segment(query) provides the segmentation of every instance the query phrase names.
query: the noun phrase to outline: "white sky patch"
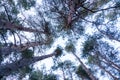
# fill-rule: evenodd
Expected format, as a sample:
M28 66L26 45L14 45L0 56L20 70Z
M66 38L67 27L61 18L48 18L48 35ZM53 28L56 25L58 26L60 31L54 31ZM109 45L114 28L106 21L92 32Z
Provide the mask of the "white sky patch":
M50 54L55 50L57 46L65 47L64 43L65 44L67 40L67 38L65 39L64 37L64 39L61 37L60 37L57 39L56 40L53 45L49 50L45 51L46 54ZM55 63L53 63L53 59L52 58L48 58L37 62L35 66L37 68L41 69L40 65L41 67L41 65L45 65L47 70L50 70L51 66Z
M93 35L93 34L95 31L95 29L90 27L92 25L90 24L86 26L86 30L85 34L92 35Z
M112 46L114 47L114 49L119 51L120 52L120 42L114 40L110 40L103 38L102 40L107 42L108 43ZM120 58L120 54L118 55Z
M50 54L55 50L58 45L64 48L65 47L65 43L66 43L68 39L66 38L62 39L64 38L60 37L57 39L56 40L51 48L44 53L49 54ZM45 65L46 69L49 70L51 69L51 67L54 63L53 64L53 59L52 58L49 58L45 59L36 63L35 67L38 69L41 69L42 65ZM63 62L65 60L70 60L74 62L76 62L76 61L75 57L71 54L67 53L68 54L62 57ZM86 29L86 34L92 35L94 31L95 33L95 31L92 27L91 29L92 24L89 24L84 26L88 27ZM78 53L78 55L81 51L80 48L81 50L82 42L85 40L81 37L77 42L77 46L76 46ZM26 14L24 14L26 18L27 17L29 16L27 15L35 15L35 11L32 7L29 11L24 11L22 12ZM113 45L115 45L116 48L120 47L120 43L115 42L114 44L113 42L106 40L109 42ZM108 78L104 77L100 77L99 76L100 80L108 80ZM31 38L31 36L28 36L29 35L31 35L29 33L25 33L25 35L27 35L27 37ZM13 36L8 39L12 42L15 40L13 40ZM37 0L37 3L40 4L41 4L41 1L43 0ZM24 16L22 16L22 14L17 15L22 18L24 18ZM61 71L56 72L60 74L62 75ZM94 20L94 16L93 15L91 20ZM119 27L119 23L115 24ZM84 62L86 61L82 59L83 63ZM120 17L119 20L120 22ZM94 0L90 0L92 1Z
M37 14L34 13L36 12L34 8L30 8L30 10L21 10L21 13L17 14L19 15L17 16L23 20L29 17L29 16L33 16Z
M42 4L42 0L36 0L37 5L38 4Z
M28 17L28 16L32 16L37 15L35 13L36 11L33 6L32 8L31 6L30 10L21 10L21 13L18 14L18 17L22 19L24 19ZM36 7L38 3L40 6L42 4L42 0L36 0Z
M19 34L18 32L19 35L19 36L16 34L13 35L15 35L16 43L19 44L20 44L20 40L21 39L22 40L22 44L23 43L34 40L34 38L33 33L26 32L23 32ZM15 43L14 36L12 35L8 37L8 42L10 42ZM19 40L19 37L21 37L20 38Z

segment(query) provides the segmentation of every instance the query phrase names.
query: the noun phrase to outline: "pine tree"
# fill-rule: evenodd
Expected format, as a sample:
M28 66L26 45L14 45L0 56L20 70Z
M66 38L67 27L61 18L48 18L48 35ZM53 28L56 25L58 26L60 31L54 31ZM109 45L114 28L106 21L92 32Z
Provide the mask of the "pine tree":
M38 70L38 71L34 72L33 66L36 62L52 57L54 61L54 67L60 68L63 74L63 79L66 80L68 79L73 80L82 79L95 80L99 79L100 76L107 77L108 74L110 80L120 80L120 62L119 47L115 44L119 45L120 39L119 18L120 0L41 0L41 4L35 3L38 1L32 0L1 0L0 3L0 60L0 79L4 79L11 75L19 75L20 79L24 78L28 73L30 78L34 80L41 79L38 74L43 77L47 77L43 80L49 80L54 79L56 80L56 76L48 74L45 74ZM64 45L65 47L60 46L56 46L56 49L52 53L46 54L45 52L49 50L60 36L63 39L67 39ZM74 62L70 59L66 61L62 60L65 55L73 55L76 61ZM31 9L34 9L34 15L24 15L27 13L24 11L31 11ZM80 63L76 65L73 72L72 63ZM77 45L79 45L82 43L82 45L78 47ZM19 15L23 16L20 19ZM69 76L69 78L66 77Z

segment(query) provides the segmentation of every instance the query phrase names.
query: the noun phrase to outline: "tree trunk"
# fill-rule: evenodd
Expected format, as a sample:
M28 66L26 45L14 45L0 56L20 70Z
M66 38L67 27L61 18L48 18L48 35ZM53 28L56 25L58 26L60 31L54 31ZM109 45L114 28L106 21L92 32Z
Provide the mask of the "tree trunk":
M118 78L111 74L110 71L106 70L105 67L102 66L99 62L104 62L106 64L104 61L101 60L99 60L99 58L98 59L99 61L96 62L95 60L94 62L101 69L110 75L114 80L118 80ZM96 55L93 56L93 55L89 54L90 56L94 57L95 59L97 59L96 57ZM100 55L100 54L99 54ZM100 56L101 57L101 56ZM103 59L103 58L102 58Z
M65 73L63 68L62 68L63 80L67 79L65 77Z
M116 67L120 72L120 66L119 66L110 60L106 58L106 55L103 55L99 53L101 52L96 52L97 56L98 55L103 59L109 63L110 64L115 66L113 67Z
M4 28L12 30L16 30L29 32L35 32L36 34L36 32L40 33L44 33L44 31L30 28L24 27L20 25L18 26L14 24L10 23L12 22L7 22L3 20L0 20L1 25L0 28Z
M23 44L17 45L10 46L12 47L11 48L19 51L23 51L31 47L33 47L45 44L48 42L28 42Z
M73 76L72 73L68 67L68 71L70 75L70 77L71 79L69 80L73 80Z
M54 56L56 53L52 53L52 54L45 55L37 57L35 57L28 59L30 58L26 59L25 58L23 59L18 60L20 61L15 61L15 62L4 65L2 65L4 64L0 65L0 77L9 75L13 72L17 71L22 68L28 66L29 66L29 65L41 60Z
M111 67L116 69L116 71L117 69L119 73L120 71L120 69L119 69L115 66L106 61L101 60L102 63L103 61L106 65L111 66Z
M114 36L109 35L105 32L100 30L98 27L99 26L96 26L97 30L101 33L109 38L109 39L114 40L120 42L120 40L113 37Z
M102 66L98 64L97 64L100 68L110 75L114 80L120 80L118 78L113 75Z
M88 69L80 59L74 52L73 55L77 58L81 65L83 69L84 69L91 79L92 80L97 80L95 76L93 76L89 69Z
M28 42L23 44L18 45L14 45L5 47L0 47L0 55L8 55L12 53L10 52L20 52L25 50L31 47L33 47L45 44L48 42L44 43L46 42Z

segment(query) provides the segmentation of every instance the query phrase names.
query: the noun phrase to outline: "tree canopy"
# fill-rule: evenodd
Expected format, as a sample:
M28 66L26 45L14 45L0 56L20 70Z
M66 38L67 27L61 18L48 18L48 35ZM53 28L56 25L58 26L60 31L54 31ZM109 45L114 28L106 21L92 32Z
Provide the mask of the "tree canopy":
M120 80L120 51L119 47L120 43L120 26L119 28L120 20L120 0L41 0L41 4L37 3L39 1L33 0L0 0L0 79L5 79L9 78L13 79L15 78L18 80L24 79L33 80L106 80L104 79L113 80ZM38 69L35 68L36 62L44 61L46 59L52 59L53 63L54 64L46 62L43 64L52 64L49 66L41 67ZM50 67L50 70L47 70L46 67ZM58 44L57 47L53 45ZM73 58L70 57L71 54Z

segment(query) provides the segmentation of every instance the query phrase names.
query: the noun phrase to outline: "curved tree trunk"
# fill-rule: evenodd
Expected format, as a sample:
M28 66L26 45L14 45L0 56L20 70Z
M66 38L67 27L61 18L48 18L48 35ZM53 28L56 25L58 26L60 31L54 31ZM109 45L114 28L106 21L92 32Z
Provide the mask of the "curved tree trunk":
M18 45L14 45L5 47L0 47L0 55L8 55L12 53L10 52L20 52L25 50L31 47L33 47L45 44L48 42L28 42L23 44Z
M29 59L28 57L28 59L24 58L25 59L20 59L19 61L15 61L15 62L4 65L0 65L0 77L10 75L12 72L17 71L22 68L26 66L30 66L29 65L41 60L54 56L56 53L52 53L52 54L45 55L37 57L33 57Z
M95 76L93 75L92 74L90 71L84 64L80 59L74 52L73 55L77 58L81 65L83 69L84 69L91 79L92 80L97 80Z

